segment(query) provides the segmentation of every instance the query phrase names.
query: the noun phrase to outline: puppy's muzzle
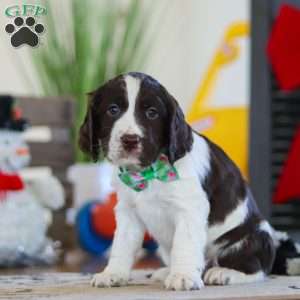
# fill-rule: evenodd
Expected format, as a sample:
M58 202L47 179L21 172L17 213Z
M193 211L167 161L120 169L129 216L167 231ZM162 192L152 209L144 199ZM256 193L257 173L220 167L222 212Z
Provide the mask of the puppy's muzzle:
M138 135L134 134L126 134L121 137L121 141L123 149L127 151L128 152L130 152L138 149L141 139Z

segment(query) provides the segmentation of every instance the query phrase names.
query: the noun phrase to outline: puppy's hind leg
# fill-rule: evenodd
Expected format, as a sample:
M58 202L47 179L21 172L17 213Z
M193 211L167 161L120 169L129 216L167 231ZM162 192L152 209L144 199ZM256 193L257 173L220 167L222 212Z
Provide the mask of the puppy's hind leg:
M221 267L213 267L209 269L205 273L204 277L204 281L206 285L228 285L246 283L256 282L264 280L265 276L264 272L260 271L256 273L252 274L248 274L232 269L225 268Z
M204 282L208 285L228 285L255 282L262 281L270 271L274 260L274 248L272 240L268 233L264 232L254 232L243 239L225 248L223 248L218 257L218 266L208 269L204 275Z

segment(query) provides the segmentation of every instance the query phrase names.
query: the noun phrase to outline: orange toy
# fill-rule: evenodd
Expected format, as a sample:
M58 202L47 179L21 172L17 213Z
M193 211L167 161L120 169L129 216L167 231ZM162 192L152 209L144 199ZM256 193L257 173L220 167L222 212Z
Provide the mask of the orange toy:
M114 208L117 202L117 197L116 193L111 193L108 197L104 204L100 203L95 205L94 206L92 210L92 226L95 231L99 234L105 238L110 239L112 239L116 228L116 224L114 212Z
M94 205L93 209L92 210L92 227L95 231L98 234L104 238L109 239L113 239L113 236L116 228L116 224L114 212L114 208L117 203L117 197L116 193L111 193L108 197L105 203L101 203ZM146 232L144 241L146 242L151 240L150 234L149 236Z

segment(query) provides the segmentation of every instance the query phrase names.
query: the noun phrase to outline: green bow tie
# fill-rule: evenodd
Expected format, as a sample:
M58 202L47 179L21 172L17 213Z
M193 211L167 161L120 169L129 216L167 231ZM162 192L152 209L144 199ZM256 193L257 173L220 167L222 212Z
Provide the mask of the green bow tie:
M125 168L120 168L119 177L125 184L134 190L138 192L146 189L150 180L157 179L163 182L170 182L179 179L178 173L175 167L171 165L168 159L167 155L161 153L157 160L148 167L140 171L130 171Z

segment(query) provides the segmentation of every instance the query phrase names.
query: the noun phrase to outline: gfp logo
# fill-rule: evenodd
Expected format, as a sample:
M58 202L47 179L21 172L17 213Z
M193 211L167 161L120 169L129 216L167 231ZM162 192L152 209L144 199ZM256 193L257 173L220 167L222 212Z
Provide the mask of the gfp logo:
M21 5L16 5L5 8L5 15L8 17L13 18L13 21L5 26L5 31L10 35L11 45L14 47L18 47L22 45L27 45L33 47L37 46L39 42L40 36L45 30L45 28L43 24L36 22L36 18L40 17L47 14L46 8L39 5L25 4Z

